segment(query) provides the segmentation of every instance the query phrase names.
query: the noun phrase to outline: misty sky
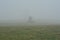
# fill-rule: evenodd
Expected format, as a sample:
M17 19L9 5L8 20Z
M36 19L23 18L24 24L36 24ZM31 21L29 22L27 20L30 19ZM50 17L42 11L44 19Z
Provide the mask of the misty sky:
M0 0L0 20L13 20L24 19L26 17L27 19L28 16L32 16L34 20L35 19L39 19L52 20L60 20L60 0Z

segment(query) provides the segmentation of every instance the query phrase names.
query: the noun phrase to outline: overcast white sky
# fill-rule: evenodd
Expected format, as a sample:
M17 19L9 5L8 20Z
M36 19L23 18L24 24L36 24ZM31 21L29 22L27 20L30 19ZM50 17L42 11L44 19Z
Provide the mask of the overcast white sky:
M55 20L59 20L60 22L60 0L0 0L0 20L13 20L24 19L26 17L31 16L35 19L39 19L52 20L50 21Z

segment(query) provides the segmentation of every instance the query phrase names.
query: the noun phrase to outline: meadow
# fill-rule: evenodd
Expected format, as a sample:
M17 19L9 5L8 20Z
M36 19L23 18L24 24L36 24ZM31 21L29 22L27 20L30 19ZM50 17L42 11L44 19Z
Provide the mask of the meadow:
M60 25L36 25L34 26L0 26L0 40L60 40Z

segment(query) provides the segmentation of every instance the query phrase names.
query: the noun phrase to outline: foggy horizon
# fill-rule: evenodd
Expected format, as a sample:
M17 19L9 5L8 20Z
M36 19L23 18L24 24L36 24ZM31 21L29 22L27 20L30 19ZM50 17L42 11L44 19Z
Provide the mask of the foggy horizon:
M23 21L21 22L26 21L27 21L29 16L32 16L33 19L31 20L38 22L42 22L47 23L45 22L52 23L56 23L60 24L60 10L59 12L60 8L60 4L59 6L60 2L59 3L60 0L8 0L10 1L6 0L2 1L4 0L0 0L0 23L3 22L1 23L8 22L18 22Z

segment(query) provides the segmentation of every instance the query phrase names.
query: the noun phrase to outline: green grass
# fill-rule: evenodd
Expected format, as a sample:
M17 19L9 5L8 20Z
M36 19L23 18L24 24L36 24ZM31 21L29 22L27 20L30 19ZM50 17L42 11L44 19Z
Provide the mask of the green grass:
M60 40L60 26L54 26L50 25L48 26L44 25L46 26L20 26L12 27L14 26L6 27L2 27L1 25L0 30L0 40Z

